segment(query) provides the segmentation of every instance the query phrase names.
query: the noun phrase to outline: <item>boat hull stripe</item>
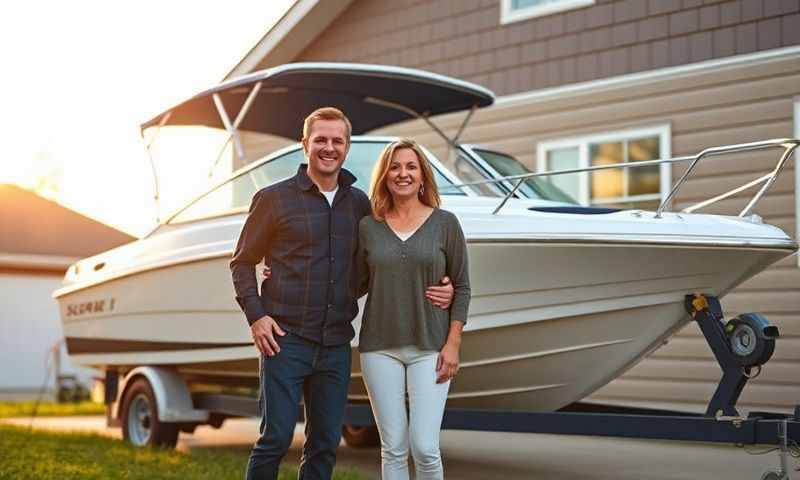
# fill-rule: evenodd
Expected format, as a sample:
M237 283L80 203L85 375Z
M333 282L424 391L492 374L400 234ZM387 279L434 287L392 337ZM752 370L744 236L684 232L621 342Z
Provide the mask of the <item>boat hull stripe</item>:
M65 340L69 354L108 353L133 352L158 351L193 350L200 349L251 346L253 343L204 343L148 341L116 339L96 338L67 337Z

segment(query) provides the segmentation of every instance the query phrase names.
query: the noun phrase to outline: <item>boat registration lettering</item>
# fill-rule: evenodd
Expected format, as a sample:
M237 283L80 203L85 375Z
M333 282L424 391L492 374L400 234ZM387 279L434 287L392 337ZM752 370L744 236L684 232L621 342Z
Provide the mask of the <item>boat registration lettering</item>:
M66 315L67 317L78 316L93 313L101 313L113 311L116 299L112 298L107 300L104 299L78 303L76 304L68 304Z

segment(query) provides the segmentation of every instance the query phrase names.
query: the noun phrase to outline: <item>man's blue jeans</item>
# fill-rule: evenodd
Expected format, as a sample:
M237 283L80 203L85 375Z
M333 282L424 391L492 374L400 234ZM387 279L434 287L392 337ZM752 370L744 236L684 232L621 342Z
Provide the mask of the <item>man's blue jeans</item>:
M260 403L262 415L259 438L252 449L246 473L246 480L277 479L280 462L290 447L298 415L298 406L302 395L305 408L306 426L306 437L298 477L303 480L330 479L335 465L336 449L339 445L351 369L351 348L349 344L327 347L304 339L289 332L283 337L277 337L281 350L273 357L261 356L261 388Z

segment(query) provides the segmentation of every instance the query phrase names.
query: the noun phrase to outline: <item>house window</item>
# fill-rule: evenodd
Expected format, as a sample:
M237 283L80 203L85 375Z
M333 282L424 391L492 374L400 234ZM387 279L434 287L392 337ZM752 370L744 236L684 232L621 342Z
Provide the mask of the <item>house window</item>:
M501 0L501 14L500 23L505 24L523 20L535 17L544 16L567 10L589 6L594 4L596 0Z
M629 130L605 134L577 137L539 143L537 150L537 167L539 171L567 170L622 163L632 163L670 157L670 129L667 125L652 128ZM583 204L627 208L655 209L669 191L671 170L668 164L632 168L617 168L592 172L584 172L547 177L553 184Z

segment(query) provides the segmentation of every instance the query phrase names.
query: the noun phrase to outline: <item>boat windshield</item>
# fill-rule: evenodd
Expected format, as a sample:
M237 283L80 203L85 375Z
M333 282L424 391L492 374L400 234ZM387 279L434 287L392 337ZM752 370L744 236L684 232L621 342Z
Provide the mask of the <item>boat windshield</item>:
M540 199L575 204L577 204L576 200L555 185L545 177L527 178L517 190L527 198ZM477 148L471 149L502 177L527 174L531 172L528 168L512 156L502 153L485 149Z
M224 215L247 209L255 192L265 187L290 177L295 174L300 163L305 162L304 151L298 146L280 153L253 168L245 171L215 188L188 205L169 220L169 224L185 222ZM358 178L354 186L368 192L373 168L380 153L389 142L385 141L375 141L361 142L353 141L344 166ZM455 183L450 174L446 174L437 161L433 161L435 180L443 195L466 195L463 187L452 187ZM259 163L263 160L258 160L254 163Z

